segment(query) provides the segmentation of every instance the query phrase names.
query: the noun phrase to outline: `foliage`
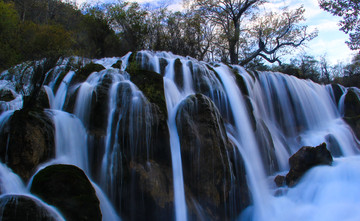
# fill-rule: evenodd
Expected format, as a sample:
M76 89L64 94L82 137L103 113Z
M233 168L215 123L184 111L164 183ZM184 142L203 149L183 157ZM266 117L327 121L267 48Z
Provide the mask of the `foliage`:
M360 10L360 4L359 0L319 0L320 6L324 10L329 12L334 15L342 17L342 19L339 24L341 28L339 29L349 35L350 40L346 42L350 48L350 49L355 50L360 50L360 16L359 18Z

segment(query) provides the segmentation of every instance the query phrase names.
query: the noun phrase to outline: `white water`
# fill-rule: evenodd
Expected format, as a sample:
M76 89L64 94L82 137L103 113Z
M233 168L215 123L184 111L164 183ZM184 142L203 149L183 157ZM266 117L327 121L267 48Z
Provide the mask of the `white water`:
M244 159L248 176L248 180L252 194L253 202L255 210L257 211L256 216L261 220L265 219L264 209L267 205L269 193L267 192L265 172L263 170L264 167L261 164L261 159L258 150L258 145L255 139L252 128L244 101L235 80L231 75L231 71L226 65L222 65L215 68L221 79L227 93L229 99L230 107L234 117L236 133L233 141L236 142L238 148Z
M323 142L328 142L326 136L331 135L340 146L342 157L336 158L333 166L314 167L294 188L274 188L272 176L265 175L264 168L270 166L264 164L259 152L260 147L251 124L245 101L231 70L226 65L213 66L223 85L216 77L211 75L205 65L193 64L194 68L205 69L204 73L210 75L202 78L209 88L206 95L212 99L223 115L229 137L241 153L245 162L248 182L252 196L253 205L246 210L239 219L256 221L275 220L352 220L360 220L360 216L357 208L360 204L360 195L357 187L360 185L360 176L357 171L360 166L360 160L358 156L358 144L349 127L341 118L344 112L344 96L340 98L339 107L334 103L329 87L275 73L260 73L258 78L254 78L240 67L234 67L245 80L257 123L263 121L270 133L276 156L273 160L279 164L279 173L284 174L289 169L288 158L303 145L316 146ZM148 141L152 131L146 130L146 134L140 134L139 128L143 127L141 119L151 120L152 119L137 117L145 115L150 117L151 113L143 109L144 102L142 94L130 81L128 76L119 73L109 67L119 59L117 58L93 60L111 69L90 75L86 82L80 84L75 106L74 115L62 111L50 110L56 129L56 160L47 163L65 163L77 165L85 171L89 177L89 154L87 148L87 133L85 127L88 123L92 95L103 74L112 70L113 85L109 91L109 112L101 174L101 186L111 199L121 190L122 158L119 158L119 147L125 143L117 143L122 120L129 116L129 131L132 131L128 143L132 148L131 156L137 155L138 147L143 146L143 140ZM189 95L199 91L200 76L193 76L188 63L192 60L167 53L140 52L139 56L146 56L149 62L142 65L160 74L160 57L168 62L165 70L164 83L165 96L168 113L168 126L170 133L176 220L186 220L188 215L186 203L179 136L175 121L178 104ZM67 74L54 97L50 87L45 87L48 94L52 109L62 110L69 89L68 85L75 73L72 71ZM23 185L17 176L4 166L0 165L1 188L9 192L23 192ZM104 220L119 220L111 205L98 187L95 187L101 204ZM174 65L176 57L180 59L182 64L184 87L178 87L175 80ZM119 84L130 85L131 98L117 94ZM5 123L12 112L5 112L0 117L0 129ZM123 57L121 70L125 70L130 53ZM15 105L9 109L21 108ZM117 107L121 104L121 110Z
M55 127L55 137L56 157L57 161L68 164L72 164L77 166L82 169L85 173L89 174L88 156L87 143L87 134L85 129L83 125L80 120L73 115L66 112L55 110L50 111Z

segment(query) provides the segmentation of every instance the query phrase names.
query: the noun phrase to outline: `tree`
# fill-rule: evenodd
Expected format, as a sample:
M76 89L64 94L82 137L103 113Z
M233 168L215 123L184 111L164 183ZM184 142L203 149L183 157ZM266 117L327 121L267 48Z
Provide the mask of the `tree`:
M266 0L195 0L194 7L198 9L205 16L212 22L221 28L221 31L226 39L228 44L228 49L230 58L230 62L234 64L238 62L238 44L240 39L241 23L244 18L252 14L257 7L262 4L266 2Z
M300 7L294 10L290 10L284 9L281 13L271 12L264 14L259 14L255 15L247 30L248 30L244 36L244 41L247 45L239 45L244 49L243 54L243 58L240 63L241 65L245 65L255 58L259 56L271 63L277 62L281 63L279 57L283 55L289 54L292 49L299 47L303 45L317 36L317 31L310 33L307 30L307 26L303 25L299 25L299 23L305 20L303 15L305 11L303 7Z
M359 15L360 11L360 0L319 0L320 7L325 10L336 16L343 17L339 24L341 28L339 29L349 35L349 41L346 41L351 50L360 50L360 19Z
M16 10L15 9L13 4L9 3L5 3L2 1L0 1L0 40L1 38L0 45L0 70L4 69L10 66L16 64L20 60L21 56L19 52L19 37L18 33L20 20Z
M149 13L141 7L138 3L121 2L114 5L107 5L107 15L109 19L111 25L114 30L119 33L120 39L124 42L122 47L126 47L128 51L137 51L146 48L148 42L146 40L149 34L148 19Z

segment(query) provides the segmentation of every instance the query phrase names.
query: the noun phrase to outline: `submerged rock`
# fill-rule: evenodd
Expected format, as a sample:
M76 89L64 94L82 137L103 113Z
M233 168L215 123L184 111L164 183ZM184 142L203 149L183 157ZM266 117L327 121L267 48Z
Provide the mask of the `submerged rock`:
M27 181L32 175L37 166L53 157L55 153L54 134L54 126L51 120L43 111L37 110L26 111L20 110L21 111L16 111L10 119L1 136L0 143L0 157L2 161L25 181Z
M60 217L52 211L51 211L39 202L38 201L27 196L17 195L5 195L0 198L0 219L3 221L12 221L16 220L27 221L58 221Z
M238 191L240 191L239 199L248 199L248 193L245 176L245 173L239 174L243 177L236 177L233 168L234 163L230 157L233 153L231 144L228 139L220 113L209 98L201 94L198 94L190 96L180 103L176 118L176 122L179 134L184 178L186 196L192 196L188 201L194 201L202 208L205 219L218 220L222 220L233 219L232 215L238 213L247 206L248 201L245 200L239 203L238 211L231 211L231 193L233 186L235 180L241 180L245 185L237 184L246 188ZM196 217L195 219L201 219L194 214L190 214Z
M45 168L38 172L34 177L32 182L30 191L49 204L54 206L59 209L66 219L70 221L91 220L102 220L102 214L99 206L99 202L94 189L84 172L76 166L70 165L53 165Z
M332 165L333 159L330 153L326 147L326 143L323 143L316 147L304 146L297 152L289 158L290 171L286 176L286 184L291 187L297 184L300 178L310 169L315 166L322 165Z

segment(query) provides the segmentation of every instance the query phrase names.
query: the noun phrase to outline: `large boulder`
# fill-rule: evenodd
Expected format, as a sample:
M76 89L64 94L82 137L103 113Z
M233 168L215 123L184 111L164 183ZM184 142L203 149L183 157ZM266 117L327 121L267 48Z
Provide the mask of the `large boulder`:
M60 215L55 213L54 211L50 210L43 205L39 200L34 199L27 196L15 195L5 195L0 198L0 220L5 221L12 221L16 220L27 221L56 221L61 219Z
M326 147L326 143L323 143L316 147L304 146L297 152L289 158L290 171L286 176L286 184L291 187L297 184L301 177L310 169L315 166L322 165L331 165L333 161L332 156Z
M75 76L73 77L71 81L71 85L73 85L77 83L84 82L88 77L88 76L94 72L100 72L100 71L105 69L105 67L100 64L95 64L97 63L90 62L83 67L76 71Z
M25 181L29 179L38 165L55 156L54 131L54 126L50 118L41 110L33 110L27 111L21 110L19 111L15 111L13 115L5 127L0 137L0 157L2 161Z
M235 163L233 159L241 157L230 157L234 155L233 148L227 136L221 115L211 100L207 97L201 94L196 94L188 97L179 105L176 120L181 148L182 163L186 195L187 197L192 196L188 201L197 203L203 210L206 219L217 220L235 219L231 215L238 213L249 204L249 200L238 201L240 206L237 211L231 211L231 192L233 189L232 183L236 180L241 180L243 184L239 184L245 189L239 190L241 196L237 199L248 199L248 193L245 176L245 172L239 173L239 177L235 177L235 172L233 169ZM190 214L195 212L190 209Z
M99 206L99 202L94 189L89 180L83 171L77 167L72 165L53 165L45 168L38 172L34 177L32 182L30 191L41 198L45 202L56 207L62 213L66 220L72 221L89 220L102 220L102 214Z

